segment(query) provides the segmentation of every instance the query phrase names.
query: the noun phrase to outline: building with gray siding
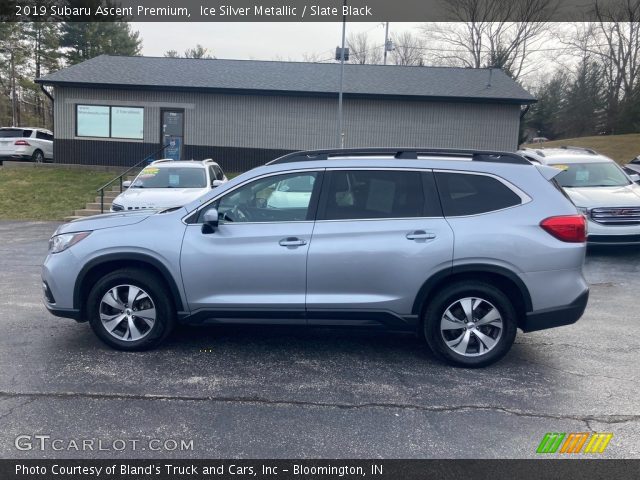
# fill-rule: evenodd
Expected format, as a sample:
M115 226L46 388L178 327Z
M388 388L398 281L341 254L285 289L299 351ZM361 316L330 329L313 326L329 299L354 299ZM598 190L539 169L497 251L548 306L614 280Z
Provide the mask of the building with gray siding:
M293 150L337 147L339 64L101 56L37 79L38 84L53 86L54 110L54 156L57 163L130 166L167 145L167 149L156 154L156 158L214 158L228 171L246 170ZM367 65L345 65L343 114L344 118L343 139L345 147L425 147L512 150L517 148L521 107L536 100L501 70Z

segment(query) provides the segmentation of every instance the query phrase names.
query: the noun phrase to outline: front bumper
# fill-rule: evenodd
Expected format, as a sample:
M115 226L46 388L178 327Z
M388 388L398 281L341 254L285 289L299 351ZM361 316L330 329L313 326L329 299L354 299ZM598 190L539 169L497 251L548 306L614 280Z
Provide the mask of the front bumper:
M588 218L588 232L587 241L588 245L632 245L636 244L640 245L640 225L603 225Z
M542 310L528 313L520 326L524 332L529 332L572 324L581 318L587 306L589 295L589 289L587 289L577 297L574 301L567 305L562 307Z

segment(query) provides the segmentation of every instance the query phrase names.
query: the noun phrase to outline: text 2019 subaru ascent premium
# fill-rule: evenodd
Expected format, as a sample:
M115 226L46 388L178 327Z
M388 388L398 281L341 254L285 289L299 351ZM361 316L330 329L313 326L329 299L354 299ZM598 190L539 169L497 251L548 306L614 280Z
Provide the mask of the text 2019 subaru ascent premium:
M311 326L367 326L420 332L436 355L454 364L471 367L490 365L508 353L518 328L526 332L577 322L587 305L588 289L582 271L585 252L585 219L552 179L560 170L533 164L514 153L431 149L354 149L292 153L243 174L188 205L162 211L116 213L77 220L61 226L52 237L42 272L45 305L55 315L87 321L101 340L118 349L133 350L154 347L167 337L177 322L300 324Z

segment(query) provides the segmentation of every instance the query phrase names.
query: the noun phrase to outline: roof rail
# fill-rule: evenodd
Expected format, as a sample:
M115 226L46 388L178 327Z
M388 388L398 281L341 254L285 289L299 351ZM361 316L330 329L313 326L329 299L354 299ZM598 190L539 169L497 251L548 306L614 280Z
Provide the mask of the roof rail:
M204 159L203 158L202 163L206 164L209 163L215 163L215 161L211 158L206 158L208 159Z
M174 160L170 158L165 158L167 159L162 159L156 160L150 163L153 165L153 164L157 164L161 163L170 162L174 161Z
M569 146L564 145L559 147L562 149L569 150L573 150L584 151L590 154L596 155L597 153L595 150L588 148L583 147Z
M420 156L434 155L456 157L464 156L476 161L530 165L530 162L518 154L510 152L476 150L464 149L429 148L355 148L314 150L293 152L268 162L267 165L307 161L328 160L332 157L358 156L387 155L392 156L397 159L416 159Z

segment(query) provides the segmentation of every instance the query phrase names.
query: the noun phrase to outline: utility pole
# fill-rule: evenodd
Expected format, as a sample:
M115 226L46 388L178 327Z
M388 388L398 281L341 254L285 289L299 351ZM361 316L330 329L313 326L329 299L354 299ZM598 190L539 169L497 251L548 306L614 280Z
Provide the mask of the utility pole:
M389 49L389 41L388 36L389 26L389 22L385 22L385 32L384 53L384 65L388 64L387 63L387 56Z
M343 83L344 73L345 51L346 20L345 12L346 10L347 0L343 0L343 16L342 39L340 61L341 61L340 68L340 84L339 91L338 112L337 133L336 144L338 148L344 148L343 125Z
M16 89L15 66L15 53L13 47L10 51L11 78L12 102L12 126L17 126L17 108Z

